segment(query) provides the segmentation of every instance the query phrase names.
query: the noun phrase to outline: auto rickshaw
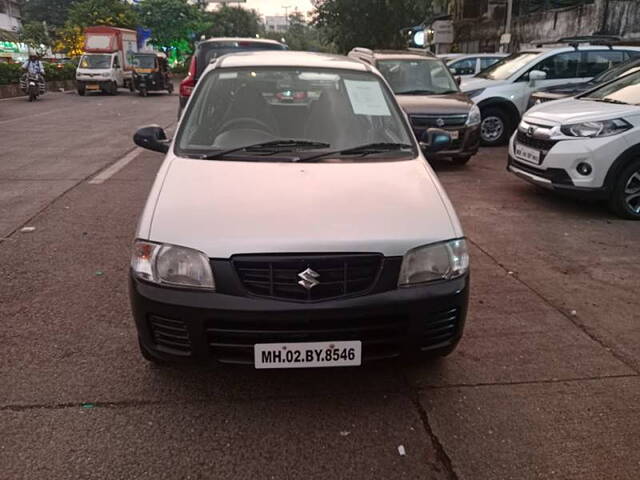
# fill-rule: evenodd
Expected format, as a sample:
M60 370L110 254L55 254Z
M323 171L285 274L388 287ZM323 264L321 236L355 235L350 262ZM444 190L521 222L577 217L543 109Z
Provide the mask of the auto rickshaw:
M168 70L168 64L166 55L162 53L135 53L133 59L133 72L135 89L139 92L140 96L146 97L150 91L161 91L165 90L172 94L174 88Z

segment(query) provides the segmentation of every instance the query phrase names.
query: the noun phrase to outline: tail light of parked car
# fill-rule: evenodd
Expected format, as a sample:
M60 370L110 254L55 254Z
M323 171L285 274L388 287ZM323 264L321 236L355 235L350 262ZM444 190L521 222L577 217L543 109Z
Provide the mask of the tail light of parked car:
M185 97L189 97L194 89L196 84L196 80L197 64L196 56L194 55L191 60L187 77L180 83L180 96Z

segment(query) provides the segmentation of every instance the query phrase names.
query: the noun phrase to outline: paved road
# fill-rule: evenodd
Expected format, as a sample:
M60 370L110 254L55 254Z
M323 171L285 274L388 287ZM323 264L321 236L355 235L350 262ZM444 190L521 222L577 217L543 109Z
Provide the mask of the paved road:
M140 359L129 311L126 284L129 249L137 217L162 156L145 152L103 184L92 184L87 181L131 150L130 136L137 125L153 122L168 125L175 119L176 97L160 96L146 99L130 96L81 98L74 95L49 94L34 106L20 100L0 102L0 228L0 479L137 478L277 478L546 479L636 479L640 477L640 298L637 294L640 266L637 252L640 224L616 219L601 206L560 199L537 191L504 172L504 149L486 149L465 168L437 167L472 243L473 279L472 306L465 337L457 352L443 361L413 366L383 364L361 369L259 372L244 368L154 368ZM23 224L37 228L33 233L20 233Z

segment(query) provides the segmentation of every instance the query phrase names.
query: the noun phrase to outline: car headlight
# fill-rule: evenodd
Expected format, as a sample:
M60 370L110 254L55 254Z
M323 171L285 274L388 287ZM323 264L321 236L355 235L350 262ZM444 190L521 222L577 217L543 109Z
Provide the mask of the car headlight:
M135 242L131 262L131 268L136 276L147 281L164 285L202 289L215 290L215 284L211 267L207 256L202 252L189 248L171 245L148 242L139 240Z
M402 287L442 280L452 280L465 274L469 268L469 258L466 241L462 238L450 241L418 247L406 253L403 259L398 285Z
M473 105L469 113L466 124L468 126L475 126L480 124L481 122L481 113L479 108L477 105Z
M623 119L615 119L611 120L579 123L580 124L565 125L561 127L562 133L568 136L579 137L605 137L619 134L633 127L632 125Z
M479 89L477 89L464 92L465 93L466 93L469 98L473 98L483 93L485 89L483 88Z

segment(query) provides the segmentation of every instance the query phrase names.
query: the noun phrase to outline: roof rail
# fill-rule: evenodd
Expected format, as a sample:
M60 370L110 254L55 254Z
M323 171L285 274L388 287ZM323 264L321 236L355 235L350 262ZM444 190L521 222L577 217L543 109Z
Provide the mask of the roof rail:
M614 44L617 44L622 41L621 37L601 35L594 35L591 36L564 37L554 41L540 42L535 42L536 48L541 48L546 46L562 44L567 44L577 50L581 44L585 44L597 46L605 46L612 49Z

